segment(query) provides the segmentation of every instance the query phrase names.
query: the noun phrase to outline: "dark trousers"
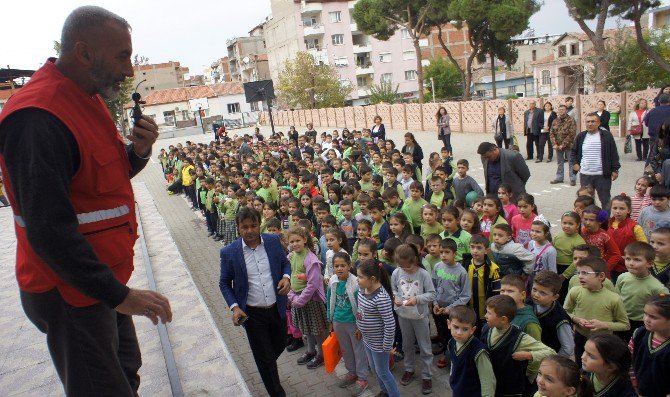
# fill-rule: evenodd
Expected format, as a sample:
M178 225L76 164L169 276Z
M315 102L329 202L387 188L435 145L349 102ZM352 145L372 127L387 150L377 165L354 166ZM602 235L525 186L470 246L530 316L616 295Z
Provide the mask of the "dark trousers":
M618 336L619 336L627 345L632 337L633 333L636 329L641 327L645 325L643 321L629 320L630 328L629 330L625 331L618 331L613 333Z
M501 148L503 147L503 143L504 143L504 147L508 150L512 140L513 139L501 138L499 139L494 136L494 139L498 147Z
M611 189L612 182L611 177L606 177L602 175L585 175L580 173L580 186L584 186L591 185L595 190L601 203L602 209L609 209L610 205Z
M246 312L248 319L243 325L247 334L252 353L260 375L268 394L272 397L282 397L286 395L284 390L280 382L277 365L277 360L286 347L287 337L287 327L286 320L281 318L278 313L276 305L268 309L246 306Z
M451 135L450 133L448 134L443 134L442 140L444 145L449 151L453 155L451 143L450 142Z
M173 193L181 193L183 189L183 187L181 181L182 180L177 180L168 186L167 190Z
M208 232L215 233L217 230L217 212L211 212L208 210L206 210L206 217L205 215L207 226Z
M637 158L639 160L646 160L648 156L649 152L649 138L642 138L638 139L634 139Z
M198 208L198 203L196 191L195 186L195 184L191 184L190 186L184 186L185 191L191 202L191 207L194 208Z
M448 319L448 315L437 315L433 314L433 317L438 335L438 342L442 344L446 351L448 341L451 339L451 333L448 327L447 321Z
M538 159L543 160L544 156L544 150L546 144L548 147L547 156L550 161L553 157L553 146L549 137L549 133L540 133L538 138L537 147L537 151Z
M71 306L64 301L56 288L44 293L20 293L22 305L28 318L39 330L47 335L47 344L55 367L68 397L87 396L137 396L140 380L137 372L141 366L141 355L132 317L121 314L100 303L95 305L79 308Z
M535 134L530 133L530 131L527 131L527 137L526 135L527 140L526 142L527 158L531 160L534 156L534 146L537 146L539 142L539 136Z
M574 351L575 361L579 368L582 368L582 355L584 352L584 348L585 344L588 339L586 336L584 336L578 332L574 332L574 345L575 343Z

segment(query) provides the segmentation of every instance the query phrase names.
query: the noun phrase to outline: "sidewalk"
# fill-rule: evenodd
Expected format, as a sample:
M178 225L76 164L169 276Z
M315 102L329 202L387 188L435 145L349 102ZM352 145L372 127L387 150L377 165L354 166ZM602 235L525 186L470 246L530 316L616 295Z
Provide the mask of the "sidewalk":
M216 396L235 395L246 396L250 394L207 310L185 267L181 256L144 184L135 183L134 188L143 223L146 241L158 290L167 296L171 303L174 319L167 328L183 390L186 396L212 395ZM2 396L63 396L64 392L54 368L46 346L46 339L25 316L21 307L14 269L16 244L12 214L10 208L2 208L0 212L0 241L7 242L0 249L0 261L4 266L0 267L0 389ZM171 390L157 328L147 318L135 317L135 324L142 354L143 364L140 370L141 383L139 391L140 396L172 396ZM134 270L129 286L135 288L149 288L139 239L135 247Z

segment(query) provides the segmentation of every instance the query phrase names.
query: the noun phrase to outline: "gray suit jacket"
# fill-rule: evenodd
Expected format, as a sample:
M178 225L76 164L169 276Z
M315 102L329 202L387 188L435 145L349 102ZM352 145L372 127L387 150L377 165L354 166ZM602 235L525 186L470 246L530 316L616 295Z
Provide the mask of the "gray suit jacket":
M530 132L535 135L539 135L542 129L543 125L543 121L540 120L541 117L543 117L543 111L539 108L536 107L534 113L532 120L532 126ZM531 109L524 111L523 130L525 135L528 128L527 124L528 116Z
M510 185L515 196L526 192L525 185L530 176L530 171L522 155L516 151L500 148L501 176L501 181ZM486 187L486 193L498 193L489 191L489 184L487 172L488 161L482 158Z

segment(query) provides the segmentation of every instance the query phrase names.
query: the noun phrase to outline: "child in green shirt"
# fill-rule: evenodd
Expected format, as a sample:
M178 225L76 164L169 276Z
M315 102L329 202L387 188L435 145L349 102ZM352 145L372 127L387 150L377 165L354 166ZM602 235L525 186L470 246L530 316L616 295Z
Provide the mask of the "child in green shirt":
M420 234L421 230L421 226L423 222L422 213L423 206L429 203L423 198L424 189L422 184L415 181L410 185L410 197L404 201L402 209L406 214L409 214L409 219L413 228L414 234Z
M444 229L440 222L438 222L438 215L439 211L437 207L431 204L423 205L422 212L422 216L423 222L421 226L420 234L422 238L426 239L428 235L433 234L437 234L442 233Z

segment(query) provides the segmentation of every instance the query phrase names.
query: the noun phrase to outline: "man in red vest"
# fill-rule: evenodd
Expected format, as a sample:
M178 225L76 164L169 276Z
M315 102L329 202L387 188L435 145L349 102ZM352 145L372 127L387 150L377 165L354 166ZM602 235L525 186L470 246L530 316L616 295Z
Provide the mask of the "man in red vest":
M132 317L139 314L149 317L153 323L171 321L172 315L168 299L152 291L131 289L126 286L133 270L133 246L137 238L134 199L130 178L138 173L146 164L159 131L153 120L144 116L132 129L129 146L124 144L102 99L112 99L119 95L121 81L133 76L130 27L124 19L99 7L87 6L76 9L66 18L61 37L61 56L57 59L49 59L22 89L9 100L0 115L0 163L14 217L17 240L16 276L25 313L39 330L47 334L47 344L67 396L136 396L139 385L138 371L141 365L141 357Z

